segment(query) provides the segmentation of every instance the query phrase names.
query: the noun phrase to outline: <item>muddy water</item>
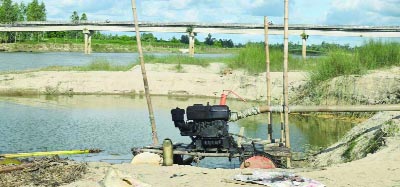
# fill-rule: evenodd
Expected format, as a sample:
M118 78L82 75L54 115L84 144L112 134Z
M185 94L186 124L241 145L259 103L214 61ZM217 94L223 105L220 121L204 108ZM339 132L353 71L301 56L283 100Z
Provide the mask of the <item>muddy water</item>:
M12 97L0 97L0 153L28 152L93 148L97 148L105 150L102 154L73 156L73 159L89 161L104 161L116 163L128 161L131 157L130 148L151 144L151 131L147 111L145 98L138 96L56 96L39 96L30 98ZM308 117L290 116L291 143L294 151L303 151L305 145L326 146L335 142L351 128L354 124L328 119L319 119ZM196 103L209 104L218 104L218 99L196 98L175 98L158 96L160 97L153 97L153 101L159 139L170 138L175 142L190 142L189 137L181 137L178 130L173 125L170 115L170 109L177 107L183 108ZM245 127L245 136L266 139L266 129L265 116L249 117L236 123L230 123L230 132L235 133L239 132L240 127ZM236 167L238 162L228 163L226 159L212 159L201 163L208 167ZM227 103L234 112L257 104L255 103L245 103L231 100ZM279 116L274 116L274 138L279 138L280 133Z

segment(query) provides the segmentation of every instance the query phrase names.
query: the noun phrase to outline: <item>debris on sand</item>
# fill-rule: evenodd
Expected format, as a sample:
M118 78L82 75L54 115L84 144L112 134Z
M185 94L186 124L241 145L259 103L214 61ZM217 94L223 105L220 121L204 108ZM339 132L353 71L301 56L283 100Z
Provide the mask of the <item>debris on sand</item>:
M0 186L4 187L25 186L59 186L73 182L82 178L85 173L87 169L87 165L84 163L78 163L71 161L67 159L62 159L57 156L46 158L39 158L31 160L24 160L20 166L24 165L27 167L19 168L18 170L14 170L0 173ZM0 170L6 170L11 167L17 167L14 165L0 165Z
M288 187L292 186L307 187L324 187L326 186L317 181L299 176L291 173L285 172L278 172L258 171L254 171L251 175L247 175L241 174L235 176L234 179L241 182L257 184L268 186L277 187Z

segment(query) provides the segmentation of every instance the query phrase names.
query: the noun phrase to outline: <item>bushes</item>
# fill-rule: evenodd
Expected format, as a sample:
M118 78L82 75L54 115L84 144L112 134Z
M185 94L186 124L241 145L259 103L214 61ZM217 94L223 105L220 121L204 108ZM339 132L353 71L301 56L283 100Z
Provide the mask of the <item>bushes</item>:
M363 67L357 59L355 55L345 51L339 49L329 52L326 57L320 59L316 59L315 67L310 71L310 84L315 86L324 81L338 76L346 75L361 74L364 69Z
M260 44L248 43L245 48L241 48L238 55L230 62L228 64L230 68L235 69L240 69L238 68L244 69L251 73L260 73L266 71L266 63L265 50L264 45ZM270 48L270 65L271 71L283 71L283 51L279 48ZM289 68L292 72L292 70L304 70L308 69L309 65L303 62L300 57L295 57L289 54Z
M326 57L318 59L315 67L311 70L310 77L310 81L311 85L316 85L323 81L336 77L346 75L358 75L362 74L368 70L372 70L387 67L400 65L400 44L393 42L386 42L379 40L377 41L371 40L364 43L364 45L357 47L352 51L339 49L335 49L329 52Z
M112 64L108 61L104 59L94 59L90 64L83 66L75 66L71 67L65 66L51 66L44 68L40 69L43 71L126 71L130 69L134 66L134 64L124 65L116 65Z

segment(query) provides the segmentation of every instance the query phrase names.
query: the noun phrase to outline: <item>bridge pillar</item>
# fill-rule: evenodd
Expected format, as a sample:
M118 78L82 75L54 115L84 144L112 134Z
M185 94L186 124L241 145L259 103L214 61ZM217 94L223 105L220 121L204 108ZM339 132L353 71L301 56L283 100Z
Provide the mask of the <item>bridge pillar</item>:
M91 54L92 52L92 44L91 46L92 42L92 32L89 32L88 37L88 54Z
M190 32L189 35L189 53L190 57L194 57L194 52L195 38L195 34L192 32Z
M84 29L83 31L84 35L84 53L86 54L90 54L91 52L91 33L88 29Z
M307 48L306 41L309 37L309 35L308 35L304 32L300 35L302 39L302 57L305 62L306 58L306 55L307 51L306 53Z

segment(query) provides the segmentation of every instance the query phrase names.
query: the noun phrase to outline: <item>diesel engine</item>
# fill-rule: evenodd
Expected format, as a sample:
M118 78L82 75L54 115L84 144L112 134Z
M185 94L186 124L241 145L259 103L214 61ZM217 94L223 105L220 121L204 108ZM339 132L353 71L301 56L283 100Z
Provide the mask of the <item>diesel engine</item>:
M224 105L209 105L195 104L192 106L188 106L186 110L186 122L184 117L185 115L185 110L178 108L171 110L172 120L174 121L175 127L179 128L180 132L182 136L187 136L191 137L192 141L191 145L195 150L204 151L231 151L236 149L237 145L232 136L230 136L228 130L229 130L228 121L230 117L230 111L228 106Z

